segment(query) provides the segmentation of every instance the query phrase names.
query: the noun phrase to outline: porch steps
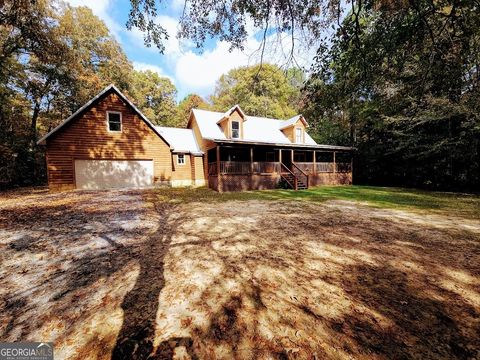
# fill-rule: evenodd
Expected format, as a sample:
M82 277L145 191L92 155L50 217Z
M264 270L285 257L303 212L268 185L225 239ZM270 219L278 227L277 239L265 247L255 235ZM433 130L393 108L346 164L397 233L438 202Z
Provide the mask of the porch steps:
M292 189L293 189L293 185L295 182L295 175L294 175L291 173L282 173L281 176L286 180L287 180ZM297 178L297 190L302 190L307 189L307 187L305 183L301 180Z

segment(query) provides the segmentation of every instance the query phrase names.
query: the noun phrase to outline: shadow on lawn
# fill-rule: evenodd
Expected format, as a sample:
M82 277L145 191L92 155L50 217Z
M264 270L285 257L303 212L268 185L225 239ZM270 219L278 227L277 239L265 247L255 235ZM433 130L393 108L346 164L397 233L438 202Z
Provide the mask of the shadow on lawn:
M134 286L124 298L121 306L124 314L123 324L112 352L112 359L172 359L174 349L179 346L184 346L192 359L197 359L192 347L193 342L191 338L172 338L161 343L154 354L155 321L158 309L161 305L159 301L160 293L165 285L164 266L165 257L169 250L173 234L180 224L179 219L171 219L171 215L177 210L175 206L156 203L156 210L159 215L159 223L158 230L148 240L137 253L131 255L138 260L140 265L140 271ZM182 217L182 221L187 220Z
M479 309L471 305L459 294L440 287L438 279L443 279L446 267L475 276L479 275L479 237L446 230L431 230L415 224L400 224L367 216L357 219L327 212L303 213L301 217L291 217L300 209L272 204L273 217L267 217L266 213L255 213L260 220L249 228L247 223L238 231L239 238L230 239L217 228L194 229L195 238L182 243L172 244L172 238L194 215L175 204L156 201L159 228L142 243L125 245L115 239L116 231L121 231L123 237L135 239L142 229L128 230L109 228L97 234L109 245L107 252L89 251L74 261L71 268L46 279L40 292L55 291L55 296L49 302L57 317L66 314L68 309L78 306L71 293L117 273L130 263L139 264L139 272L132 289L125 295L121 304L124 318L113 349L109 342L105 342L106 354L113 359L171 359L178 347L183 347L192 359L215 357L214 349L227 349L232 358L328 358L369 357L385 359L404 359L475 358L480 355L480 344L477 336ZM165 256L176 249L182 249L191 261L215 263L221 270L190 305L198 310L207 305L208 318L191 326L189 336L170 338L154 347L157 311L168 304L159 303L160 294L165 286ZM10 243L9 252L44 252L47 240L49 248L75 246L75 240L92 231L85 227L92 218L109 225L110 212L94 208L87 219L77 207L62 206L48 210L61 214L55 219L36 207L25 213L0 213L3 218L20 226L34 223L38 227L57 226L52 232L72 233L68 245L53 237L18 239ZM43 326L42 320L31 316L28 322L18 319L25 313L35 311L28 295L18 295L9 299L1 310L10 315L10 322L2 338L19 328L19 341ZM231 203L214 216L205 211L204 220L211 216L213 225L223 217L236 216L241 209L230 209ZM428 274L402 268L397 265L402 262L428 268ZM116 214L127 220L137 214L139 210L115 209ZM190 295L182 286L182 279L173 277L178 283L180 295L186 297ZM369 263L357 254L381 260ZM329 311L332 307L336 312L334 316ZM351 238L362 239L352 243ZM338 299L349 301L348 305Z
M349 313L332 321L327 321L328 327L336 332L339 337L344 336L347 340L343 348L346 353L352 352L351 345L355 347L355 353L363 352L389 359L409 359L413 358L432 359L473 359L477 355L474 347L479 345L472 334L467 335L463 330L459 329L458 324L467 320L462 316L462 312L475 315L475 308L463 302L461 298L445 291L444 295L455 297L455 303L446 303L411 284L412 280L407 274L386 264L378 267L364 265L354 265L345 269L346 276L339 280L348 295L356 305L371 309L389 322L390 326L380 326L378 319L367 312L359 312Z

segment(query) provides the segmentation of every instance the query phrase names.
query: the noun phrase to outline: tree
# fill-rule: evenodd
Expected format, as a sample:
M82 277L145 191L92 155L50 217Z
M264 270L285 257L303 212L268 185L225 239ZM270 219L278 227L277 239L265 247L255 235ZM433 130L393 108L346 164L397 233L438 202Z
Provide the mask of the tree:
M128 92L130 90L131 78L133 67L119 44L112 35L103 21L94 15L88 7L72 7L68 5L63 5L59 17L59 24L56 30L59 38L68 46L70 54L68 69L71 75L75 80L70 86L63 100L69 111L74 111L102 89L113 82L120 90Z
M4 1L0 6L0 129L0 186L23 185L41 182L45 177L43 154L36 144L39 135L49 131L109 83L114 83L124 91L128 91L131 83L130 79L133 68L119 45L112 36L103 22L99 19L86 7L74 8L67 5L55 3L47 0L21 1Z
M320 37L324 29L341 18L343 9L340 0L291 0L287 2L280 0L260 1L254 2L242 0L238 1L231 1L185 0L183 13L180 22L180 37L192 40L198 47L202 47L208 37L217 37L221 40L229 42L232 48L242 49L247 36L247 21L251 21L257 28L263 29L264 40L271 30L281 33L287 33L291 38L291 50L300 36L307 42L313 42ZM145 33L145 45L155 44L163 53L165 40L172 35L167 33L165 28L153 20L157 15L157 3L149 0L130 0L131 6L127 28L136 27ZM358 1L352 0L353 4Z
M319 52L314 75L307 85L308 109L326 124L340 129L338 136L359 148L356 179L364 182L464 190L477 190L480 177L480 143L478 101L480 72L479 73L480 15L469 2L459 2L449 6L448 2L427 3L415 2L416 6L399 8L394 11L383 8L367 8L355 9L346 18L332 40L332 46Z
M224 111L238 103L247 114L266 117L282 118L283 119L293 117L298 111L292 106L295 100L299 95L299 89L292 86L285 74L281 69L276 66L267 64L245 67L241 67L230 71L226 74L221 76L216 85L215 94L210 98L213 104L213 108L219 111Z
M132 78L132 88L130 94L134 100L134 102L145 115L156 124L166 126L174 126L176 122L176 97L177 91L173 83L167 78L161 77L155 72L148 70L144 71L134 71Z
M43 97L43 90L61 78L61 71L56 71L62 66L63 60L62 55L66 49L56 35L52 23L55 13L49 2L40 0L33 3L21 0L19 1L4 1L0 6L0 129L0 186L14 182L20 183L38 177L41 172L36 171L35 160L36 156L35 145L37 124ZM42 65L54 62L53 66Z
M189 117L191 110L195 108L200 109L207 110L211 110L211 105L206 102L203 98L196 94L189 94L178 104L175 125L178 127L186 127Z

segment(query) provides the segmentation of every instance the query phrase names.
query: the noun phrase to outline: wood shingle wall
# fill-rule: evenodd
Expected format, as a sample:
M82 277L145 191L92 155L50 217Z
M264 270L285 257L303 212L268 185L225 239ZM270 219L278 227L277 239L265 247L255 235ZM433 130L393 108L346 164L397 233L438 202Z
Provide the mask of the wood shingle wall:
M77 118L72 120L56 133L47 139L46 149L48 176L50 188L75 188L74 159L82 159L145 160L153 160L154 166L154 182L169 181L172 176L172 160L169 146L141 119L137 113L114 92L109 92ZM122 112L122 131L118 133L108 131L106 113L108 111Z

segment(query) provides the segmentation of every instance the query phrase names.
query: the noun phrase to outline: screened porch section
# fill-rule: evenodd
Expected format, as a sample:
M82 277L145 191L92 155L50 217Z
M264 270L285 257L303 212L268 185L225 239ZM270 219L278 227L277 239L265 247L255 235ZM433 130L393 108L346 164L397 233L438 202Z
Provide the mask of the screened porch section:
M271 174L280 173L297 168L306 174L331 173L347 173L352 171L352 156L350 152L310 150L282 149L258 146L252 147L242 147L218 146L208 151L208 175L227 174L236 175L255 174Z

